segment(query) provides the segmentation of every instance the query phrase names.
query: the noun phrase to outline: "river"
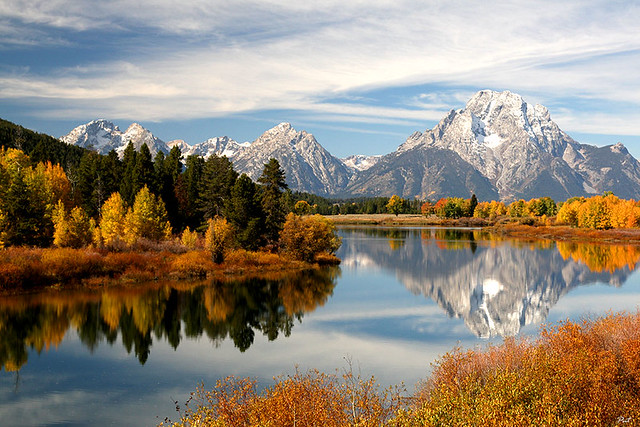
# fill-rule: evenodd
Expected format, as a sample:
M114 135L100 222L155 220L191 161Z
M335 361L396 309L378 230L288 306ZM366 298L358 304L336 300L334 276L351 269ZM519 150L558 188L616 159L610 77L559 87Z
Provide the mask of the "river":
M504 336L535 336L541 324L600 315L619 310L636 311L640 303L640 277L635 269L640 259L640 248L635 246L516 241L474 230L418 228L345 227L339 229L344 242L338 254L343 261L339 268L259 279L192 283L156 283L130 288L112 288L99 291L55 291L0 299L0 419L4 425L155 425L166 418L177 419L176 402L181 406L198 384L211 386L219 379L231 375L255 377L261 386L271 385L273 377L313 368L330 373L353 367L364 376L374 375L383 386L404 382L410 393L417 382L428 377L431 363L455 346L471 347L500 342Z

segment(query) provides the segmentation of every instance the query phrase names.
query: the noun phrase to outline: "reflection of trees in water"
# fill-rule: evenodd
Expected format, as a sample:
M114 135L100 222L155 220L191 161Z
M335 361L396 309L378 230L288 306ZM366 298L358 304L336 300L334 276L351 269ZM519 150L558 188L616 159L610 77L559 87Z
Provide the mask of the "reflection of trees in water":
M66 294L44 294L0 299L0 365L7 371L17 370L27 362L29 348L40 352L59 345L70 328L75 328L82 343L92 352L104 341L112 345L120 338L127 352L135 354L141 364L146 363L154 339L165 339L175 350L183 339L182 326L186 337L193 338L205 335L218 344L229 336L241 352L252 345L257 330L273 341L281 334L290 335L296 318L300 322L304 314L323 304L333 292L339 269L329 268L298 273L277 279L249 279L196 285L183 283L126 289L110 289L100 293L77 292Z
M395 240L399 234L380 228L373 233L374 239L362 239L360 229L345 229L344 245L339 254L343 261L342 265L369 268L373 266L394 272L398 280L411 292L424 295L437 303L449 316L463 318L470 330L480 337L516 335L523 325L541 323L558 300L573 288L592 283L603 283L618 287L625 281L640 259L640 246L556 242L549 240L519 240L478 230L436 228L404 229L404 246L390 249L384 239Z
M569 258L582 263L589 267L590 270L597 272L603 272L607 271L612 273L627 266L632 271L640 259L640 247L629 245L605 245L583 244L572 242L557 242L558 250L565 260Z

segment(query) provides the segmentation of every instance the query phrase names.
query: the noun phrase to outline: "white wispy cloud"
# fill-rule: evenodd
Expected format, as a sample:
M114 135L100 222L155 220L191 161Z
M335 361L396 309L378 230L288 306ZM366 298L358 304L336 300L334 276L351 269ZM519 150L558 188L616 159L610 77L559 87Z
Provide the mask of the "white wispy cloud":
M120 58L65 68L53 68L50 73L0 74L0 96L7 99L57 100L57 110L42 109L50 117L74 114L155 120L205 117L260 110L291 109L324 115L328 119L363 123L374 121L439 120L447 109L461 107L464 101L455 94L469 93L472 87L510 89L537 100L554 102L566 96L629 102L638 108L640 85L640 38L636 37L640 8L634 4L599 1L493 2L490 8L484 3L461 1L440 2L388 1L345 2L240 1L232 2L184 1L177 8L172 1L106 2L79 0L24 1L10 0L0 4L0 18L32 25L45 32L48 27L69 30L68 42L79 46L88 32L126 37L129 32L136 33L135 41L150 47L158 34L175 39L136 55L129 46ZM441 90L406 99L406 106L372 105L368 102L322 101L383 88L428 84ZM11 26L15 39L24 39L29 26ZM563 114L567 121L577 122L581 115L570 111ZM628 124L626 132L640 134L640 124ZM629 117L629 111L615 111L612 115Z

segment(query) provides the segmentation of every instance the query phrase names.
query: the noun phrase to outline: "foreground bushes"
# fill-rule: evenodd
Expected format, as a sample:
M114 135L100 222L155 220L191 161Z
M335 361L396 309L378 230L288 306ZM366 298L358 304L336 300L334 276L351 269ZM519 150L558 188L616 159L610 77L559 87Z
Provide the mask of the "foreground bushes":
M640 421L640 313L632 314L612 314L600 319L561 323L555 326L543 327L537 340L508 339L501 345L479 350L456 349L440 358L435 364L431 378L419 387L413 396L403 398L398 388L381 390L372 377L368 382L349 373L342 378L313 371L277 379L275 384L258 393L255 382L248 379L226 378L210 391L200 387L193 395L181 420L175 426L200 425L229 426L253 425L274 426L349 425L433 426L590 425L638 425Z

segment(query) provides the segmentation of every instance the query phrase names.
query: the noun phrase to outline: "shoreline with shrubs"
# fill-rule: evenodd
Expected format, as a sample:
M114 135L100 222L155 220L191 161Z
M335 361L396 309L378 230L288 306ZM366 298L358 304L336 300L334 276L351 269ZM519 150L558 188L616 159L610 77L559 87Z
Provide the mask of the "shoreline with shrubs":
M321 268L322 266L339 264L340 260L332 254L319 254L312 262L297 260L285 255L263 251L249 251L242 249L231 250L226 253L224 262L217 264L213 262L210 251L202 249L185 250L177 248L178 244L159 244L155 242L140 242L136 248L118 252L92 248L35 248L13 247L0 251L0 294L12 294L39 291L43 289L64 289L77 287L88 288L101 288L107 286L126 286L155 281L171 280L178 281L202 279L216 279L245 277L250 278L272 273L293 273L299 271Z
M636 425L640 420L640 314L621 312L575 322L567 321L541 327L537 338L506 338L502 344L470 349L457 348L439 358L433 365L433 372L410 393L404 385L382 388L374 377L364 378L354 373L350 364L341 376L312 370L274 378L274 384L259 391L256 380L231 376L221 380L210 390L200 385L179 412L178 422L166 420L160 426L220 425L315 425L334 426L387 425L391 426L508 425Z

